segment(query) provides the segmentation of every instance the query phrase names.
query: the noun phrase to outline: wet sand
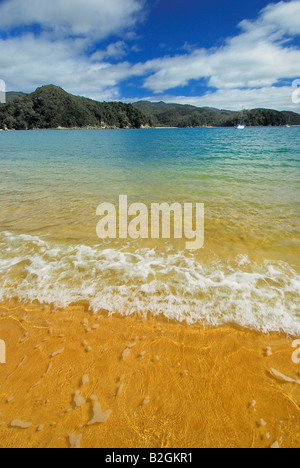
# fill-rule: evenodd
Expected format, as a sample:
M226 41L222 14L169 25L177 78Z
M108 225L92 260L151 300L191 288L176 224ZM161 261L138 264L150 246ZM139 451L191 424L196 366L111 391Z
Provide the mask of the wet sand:
M299 383L300 367L292 361L294 339L279 335L265 335L231 326L208 329L160 320L116 317L88 314L83 305L57 311L37 305L25 307L17 304L7 304L0 307L0 338L7 343L7 364L0 364L0 446L13 448L44 447L162 448L229 447L299 447L300 433L300 388ZM296 381L288 382L279 375L286 376Z

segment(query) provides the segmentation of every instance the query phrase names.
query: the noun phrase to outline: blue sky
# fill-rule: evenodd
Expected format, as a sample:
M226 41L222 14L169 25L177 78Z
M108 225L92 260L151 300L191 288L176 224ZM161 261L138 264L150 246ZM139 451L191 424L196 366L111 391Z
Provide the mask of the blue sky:
M7 0L0 0L0 79L5 80L7 89L31 92L39 86L51 83L61 86L69 92L99 100L119 100L130 102L142 99L154 101L163 101L231 109L262 107L300 111L300 106L292 100L293 90L292 85L300 76L300 0L276 1L252 0L250 2L211 0Z

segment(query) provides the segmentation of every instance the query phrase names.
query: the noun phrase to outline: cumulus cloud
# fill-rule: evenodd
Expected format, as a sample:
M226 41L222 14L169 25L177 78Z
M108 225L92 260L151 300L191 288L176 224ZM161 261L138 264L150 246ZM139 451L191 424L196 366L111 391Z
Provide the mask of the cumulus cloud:
M0 31L4 33L0 39L1 78L6 81L10 89L29 92L44 84L53 83L63 87L69 92L101 100L126 100L120 91L122 82L137 77L141 78L143 93L151 93L149 100L166 100L170 102L188 103L196 105L238 109L243 105L247 107L271 107L277 109L296 109L291 99L291 90L285 81L299 78L300 49L292 45L293 38L299 34L300 0L271 4L262 10L256 20L243 20L239 25L239 31L236 36L228 38L222 46L209 49L198 49L186 43L180 54L160 57L140 63L129 63L125 58L137 45L131 41L135 38L134 26L144 19L146 0L10 0L0 2ZM178 88L189 85L202 79L209 87L215 90L198 97L179 95ZM175 97L169 94L175 89Z
M122 58L127 55L127 51L128 49L126 43L123 41L118 41L118 42L110 44L109 44L105 50L100 50L96 52L91 56L91 60L94 61L101 61L108 58L113 58L117 60Z
M199 107L212 107L222 109L227 109L241 111L242 104L246 109L261 108L271 108L281 110L289 110L299 112L299 104L293 102L293 88L290 86L272 86L252 89L227 89L229 90L220 89L214 92L208 92L201 96L190 96L178 95L174 96L167 94L163 94L156 97L155 101L160 101L183 104L187 104ZM133 102L139 100L135 98L130 100ZM147 99L152 100L149 96Z
M144 19L143 8L146 0L25 0L11 0L0 3L0 30L8 33L0 39L0 52L1 74L8 84L10 89L21 90L28 92L43 84L54 83L75 94L83 94L100 100L119 99L119 82L130 75L128 63L110 64L109 59L121 60L127 53L128 48L124 40L117 40L101 49L101 42L120 35L130 37L133 26ZM96 46L98 50L91 57L88 50ZM20 28L15 35L15 28Z
M56 36L87 36L90 38L102 39L112 35L119 35L126 29L135 25L137 21L141 19L145 0L65 0L11 0L1 4L1 26L6 29L10 29L22 26L30 26L39 25L42 29L52 33Z
M187 54L178 55L173 57L166 57L155 63L157 70L144 81L144 87L156 93L160 93L170 89L186 85L192 80L207 79L209 87L224 88L261 87L274 85L282 78L294 78L299 74L300 50L288 45L286 40L300 34L299 22L300 14L300 1L293 1L270 5L262 11L260 17L255 21L244 20L239 25L241 33L227 40L224 46L210 50L199 49Z
M299 34L300 3L300 2L296 0L289 1L291 2L281 1L275 4L270 4L262 10L259 19L255 22L245 20L240 23L240 26L245 32L253 34L253 38L268 37L271 33L274 40L275 37L281 38L285 34L295 35Z
M120 98L118 84L133 73L133 69L129 63L123 62L113 65L108 62L94 62L82 52L82 45L79 41L75 47L73 40L56 41L55 44L41 36L38 42L33 34L27 34L21 37L0 40L0 54L1 72L11 89L29 92L41 85L51 83L57 84L73 94L83 95L100 100L117 99Z

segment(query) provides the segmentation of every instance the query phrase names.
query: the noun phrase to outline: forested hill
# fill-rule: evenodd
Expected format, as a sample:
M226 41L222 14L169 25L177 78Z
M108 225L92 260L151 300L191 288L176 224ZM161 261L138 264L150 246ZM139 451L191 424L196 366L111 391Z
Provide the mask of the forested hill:
M150 118L152 126L173 127L195 127L202 126L225 127L232 127L241 121L241 112L235 112L226 110L222 110L206 107L200 108L189 105L171 104L167 104L163 102L155 103L145 101L141 101L134 104L134 106ZM288 124L293 125L300 125L300 115L293 112L279 112L274 110L264 109L256 109L244 111L244 121L247 126L280 126Z
M97 102L86 98L73 96L69 94L62 89L53 85L38 88L34 93L28 95L10 96L10 101L6 104L0 105L0 129L11 129L22 130L31 129L70 128L97 128L101 127L106 128L138 128L149 125L149 117L145 116L142 112L130 104L125 104L120 102L104 103Z
M138 128L151 126L156 127L200 127L204 126L221 127L234 127L241 119L241 112L236 112L206 107L200 108L189 105L158 103L153 103L145 101L141 101L134 104L126 104L119 102L100 103L87 98L70 95L62 89L54 85L50 85L39 88L31 94L25 94L18 92L7 93L7 104L0 105L0 129L10 129L23 130L30 129L75 128ZM293 112L281 112L265 109L244 110L244 121L247 126L265 126L300 125L300 115Z

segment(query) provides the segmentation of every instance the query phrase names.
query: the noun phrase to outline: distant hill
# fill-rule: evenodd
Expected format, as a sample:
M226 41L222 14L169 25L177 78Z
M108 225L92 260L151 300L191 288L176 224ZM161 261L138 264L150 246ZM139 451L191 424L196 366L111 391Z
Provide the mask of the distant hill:
M134 104L125 104L121 102L102 103L69 94L61 88L53 85L49 85L39 88L31 94L26 94L19 92L7 92L7 104L0 105L0 129L9 129L24 130L28 129L75 128L118 128L165 127L201 127L205 126L220 127L232 127L240 121L242 113L206 107L201 108L189 105L169 104L162 102L156 103L141 101ZM288 124L293 125L300 125L300 115L293 112L280 112L268 109L253 109L244 112L245 125L250 126L280 126Z
M232 127L240 121L241 117L241 113L227 110L220 110L213 108L205 107L201 108L189 105L167 104L163 102L155 103L144 101L140 101L132 104L138 109L148 116L153 126L189 127L209 126L220 127ZM244 118L246 126L281 126L289 123L292 125L300 125L300 115L293 112L283 112L267 109L252 109L244 112Z
M26 96L26 94L22 92L7 92L6 95L6 102L8 103L14 100L14 99L21 98Z
M0 128L14 129L18 130L35 129L48 129L61 127L66 128L138 128L149 125L149 118L136 108L130 104L125 104L120 102L104 103L97 102L87 98L72 96L59 87L52 85L38 88L33 94L16 96L16 93L10 94L8 103L0 106Z

